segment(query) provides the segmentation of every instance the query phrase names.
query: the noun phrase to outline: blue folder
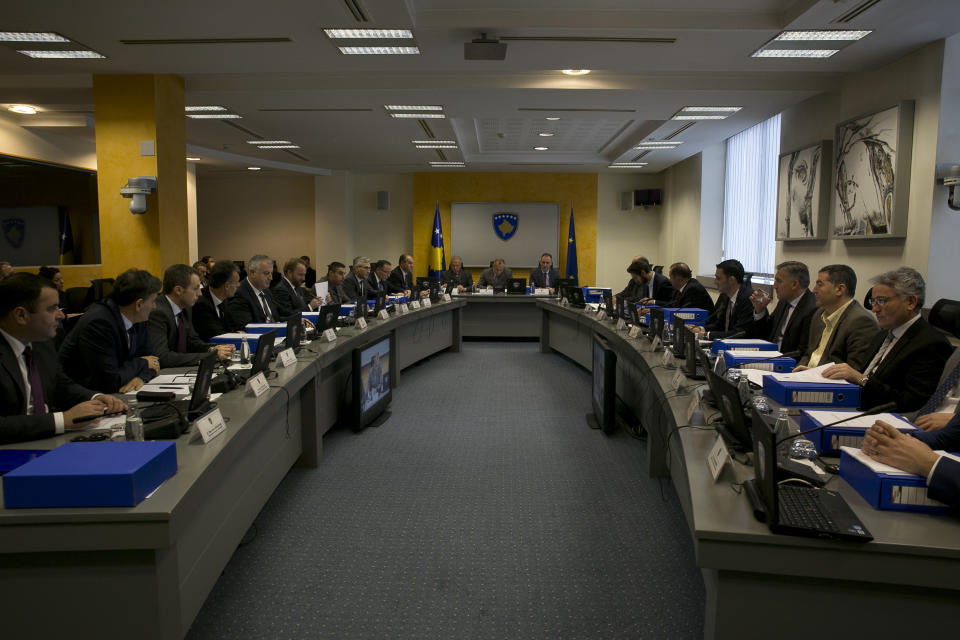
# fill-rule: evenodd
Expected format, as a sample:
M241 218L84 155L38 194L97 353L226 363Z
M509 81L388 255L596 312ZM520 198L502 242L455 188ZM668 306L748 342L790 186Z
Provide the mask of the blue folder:
M728 342L723 339L714 340L711 345L711 351L715 354L722 350L744 350L773 351L777 350L777 344L769 341L759 339L751 340L740 338L733 342Z
M841 456L840 474L874 509L919 512L940 513L950 510L947 506L926 497L927 489L925 478L915 475L892 475L877 473L844 451Z
M836 426L809 433L805 436L813 442L814 446L821 455L835 455L839 454L841 446L860 448L867 427L848 426L841 424ZM802 432L822 426L822 423L813 417L805 410L801 410L801 414L799 426ZM843 411L851 416L860 413L856 410ZM903 433L910 433L907 428L897 428ZM893 413L896 417L906 420L903 416Z
M781 357L766 359L756 363L756 360L764 357L762 352L753 352L752 355L742 356L736 356L730 351L725 351L724 356L724 361L727 368L735 368L746 362L746 368L750 368L755 369L780 373L787 373L792 372L796 365L796 361L792 358L788 357Z
M861 388L853 384L808 383L776 380L773 376L764 376L763 381L763 393L783 406L845 407L858 407L860 403L860 396Z

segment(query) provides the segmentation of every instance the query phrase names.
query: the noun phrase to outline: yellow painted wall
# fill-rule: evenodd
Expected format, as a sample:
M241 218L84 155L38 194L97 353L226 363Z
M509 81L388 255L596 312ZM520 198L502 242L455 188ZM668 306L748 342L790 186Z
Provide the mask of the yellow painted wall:
M554 261L561 274L565 272L567 237L571 204L574 212L579 278L582 285L594 284L596 277L597 200L597 174L523 173L418 173L414 175L413 200L413 250L416 276L427 276L427 259L436 204L438 200L444 235L446 258L456 253L456 247L451 244L449 232L451 227L450 206L452 202L556 202L559 207L558 232L558 246L561 254ZM513 277L527 277L528 269L516 269Z
M65 288L76 287L89 287L92 279L98 279L102 277L102 272L101 265L92 264L84 265L61 265L53 264L52 266L58 268L63 276ZM15 272L24 272L36 274L39 267L33 266L27 267L15 267Z
M188 262L184 105L183 79L174 76L133 75L96 75L93 79L95 109L102 273L109 278L131 267L143 268L158 276L169 263ZM130 200L121 197L119 190L131 176L158 176L158 193L147 197L147 213L134 216L129 210ZM156 141L156 156L140 156L140 141Z

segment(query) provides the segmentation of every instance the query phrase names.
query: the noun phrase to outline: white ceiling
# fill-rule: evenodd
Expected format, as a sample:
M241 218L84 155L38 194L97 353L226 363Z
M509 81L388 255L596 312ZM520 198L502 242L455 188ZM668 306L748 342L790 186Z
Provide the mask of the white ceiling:
M96 73L172 73L185 77L188 104L223 104L244 117L236 121L187 121L188 143L194 147L320 169L345 169L362 172L463 171L459 169L430 169L427 162L440 159L436 151L415 149L410 140L429 137L417 121L388 118L384 104L442 104L448 119L424 121L437 139L457 139L460 149L443 151L447 160L465 160L473 171L606 171L610 162L634 159L638 142L670 136L681 124L669 117L684 105L736 105L744 108L726 121L698 122L675 138L685 142L675 150L650 152L643 172L657 172L814 94L835 88L843 74L876 68L926 44L960 31L960 3L956 0L882 0L850 23L831 23L865 0L405 0L358 0L371 19L359 24L348 11L344 0L274 0L269 3L240 0L168 1L48 0L42 3L4 3L0 31L56 31L105 55L107 60L33 60L0 46L0 104L27 102L46 109L41 117L81 136L92 107L91 77ZM827 60L754 59L749 54L785 28L869 28L875 32ZM411 28L422 53L418 56L342 56L321 30L330 27ZM536 37L675 38L675 43L508 41L505 61L464 61L463 44L483 33L500 38ZM184 38L288 38L288 42L248 44L123 44L122 40ZM253 137L292 140L303 149L260 151L244 143ZM564 68L591 68L591 75L570 78L558 72ZM541 131L555 131L553 138L539 137ZM15 116L26 125L31 117Z

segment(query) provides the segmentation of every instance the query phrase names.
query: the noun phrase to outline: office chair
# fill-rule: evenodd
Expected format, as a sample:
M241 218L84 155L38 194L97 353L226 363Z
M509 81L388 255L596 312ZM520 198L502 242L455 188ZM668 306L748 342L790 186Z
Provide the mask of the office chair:
M663 271L664 265L656 265L652 267L654 272L662 275Z
M115 279L110 278L91 279L91 286L93 298L90 302L91 302L103 299L111 293Z
M873 305L872 286L867 291L864 298L863 305L866 310L871 311Z
M70 287L64 291L66 306L65 313L81 313L85 310L88 299L91 295L91 287Z
M933 306L928 317L930 324L959 338L960 338L960 301L947 299L939 299Z
M744 283L752 288L752 276L755 274L752 272L745 272L744 275Z

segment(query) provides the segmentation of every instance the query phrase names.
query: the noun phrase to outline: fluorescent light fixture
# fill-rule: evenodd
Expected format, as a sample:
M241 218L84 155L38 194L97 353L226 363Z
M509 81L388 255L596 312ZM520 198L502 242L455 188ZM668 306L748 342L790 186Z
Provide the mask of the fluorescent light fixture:
M538 136L543 137L551 137L555 135L555 132L540 132L539 131Z
M761 49L752 54L752 57L765 58L827 58L832 56L840 51L837 49Z
M543 146L537 146L532 149L539 151L544 151L549 150L549 147Z
M106 57L92 50L19 50L17 52L32 58L43 59L103 59Z
M70 40L59 34L52 32L0 32L0 42L68 42Z
M191 106L185 106L185 112L224 112L228 110L225 107L216 105L195 105Z
M674 120L721 120L727 118L727 115L714 115L692 114L686 114L678 113L671 118Z
M608 165L608 168L637 168L642 167L647 165L649 163L643 162L619 162Z
M546 117L545 119L549 121L559 121L560 119L560 117Z
M571 76L580 76L589 74L592 71L588 69L565 69L561 71L563 74Z
M633 148L640 150L649 151L658 150L670 150L677 149L677 146L669 145L662 145L658 146L638 146Z
M645 141L640 143L636 148L642 148L650 146L676 146L684 143L681 141L673 141L666 140L662 141Z
M193 119L238 119L242 117L238 114L222 113L197 113L193 114L187 114L186 117Z
M454 144L445 145L439 144L418 144L414 146L418 149L457 149L457 146Z
M248 140L246 144L257 145L284 145L291 144L291 142L286 140Z
M449 167L453 168L460 167L465 167L465 162L429 162L430 166L435 167Z
M38 110L36 107L29 105L16 104L8 107L8 110L15 113L27 115L35 115Z
M734 113L739 111L743 108L738 106L725 107L695 106L686 106L681 109L682 112L727 112Z
M389 111L442 111L444 107L437 105L385 105L385 109Z
M285 144L281 145L263 145L257 147L260 149L297 149L302 148L298 145L290 144Z
M870 30L792 30L783 32L774 38L775 41L858 41L873 32Z
M457 145L456 141L448 140L413 140L410 142L416 145L423 144L430 144L453 145Z
M199 157L186 157L186 160L189 161L194 162L199 161L202 159Z
M261 167L255 166L250 166L246 169L253 171L260 171L261 169Z
M409 39L414 37L410 30L402 29L340 29L332 28L323 30L330 39Z
M417 55L421 53L418 47L402 47L392 46L380 47L372 46L368 47L354 46L342 46L338 48L340 52L345 55Z
M418 119L423 118L441 119L445 118L445 114L433 112L415 113L405 113L391 112L390 116L394 118L414 118Z

